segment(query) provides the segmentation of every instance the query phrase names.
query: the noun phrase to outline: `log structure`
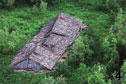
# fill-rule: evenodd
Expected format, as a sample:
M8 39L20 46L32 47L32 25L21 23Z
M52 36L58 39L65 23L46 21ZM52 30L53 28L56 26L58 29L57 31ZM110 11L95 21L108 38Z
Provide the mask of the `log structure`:
M74 40L79 34L81 30L85 29L86 26L80 21L69 15L62 13L61 13L45 25L36 36L34 36L32 40L23 47L17 54L12 61L13 62L9 65L15 69L13 70L20 70L33 71L48 70L52 70L57 60L59 60L62 56L67 48L72 44Z

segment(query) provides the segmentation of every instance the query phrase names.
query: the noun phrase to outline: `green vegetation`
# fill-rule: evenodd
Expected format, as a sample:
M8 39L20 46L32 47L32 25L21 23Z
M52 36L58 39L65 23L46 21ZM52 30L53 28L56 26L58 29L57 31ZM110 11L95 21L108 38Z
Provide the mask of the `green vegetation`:
M48 0L44 1L38 0L1 0L0 3L0 60L0 84L126 84L126 61L125 63L126 55L126 35L125 37L126 31L126 25L125 0ZM54 72L46 74L42 72L40 74L36 74L21 72L13 72L9 65L11 61L16 54L27 42L31 40L33 36L39 32L43 25L49 21L61 12L72 15L80 20L89 27L82 32L78 39L76 39L72 47L68 49L68 56L65 62L59 63L57 62L58 69ZM117 73L120 69L121 71L120 76L122 77L119 81L119 74Z

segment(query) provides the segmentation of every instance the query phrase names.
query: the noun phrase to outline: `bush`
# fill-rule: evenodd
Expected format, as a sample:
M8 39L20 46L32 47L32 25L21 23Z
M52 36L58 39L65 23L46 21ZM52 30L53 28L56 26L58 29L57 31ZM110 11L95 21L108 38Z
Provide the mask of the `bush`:
M63 2L65 0L30 0L30 3L34 4L38 6L39 6L41 2L47 3L53 5L51 4L55 4Z
M125 9L126 5L126 0L102 0L102 2L100 6L100 9L106 11L110 11L108 12L112 11L117 12L119 11L119 8L121 8Z
M121 67L121 71L124 73L126 73L126 61L124 61L123 65Z
M123 64L123 60L126 59L126 58L125 55L126 57L126 52L123 51L126 51L126 39L125 35L126 31L126 23L125 25L126 21L126 17L125 14L126 16L125 12L124 14L121 8L120 10L117 14L116 19L115 17L115 22L111 29L112 31L113 29L113 32L117 40L117 46L120 57L121 65Z
M101 10L108 11L112 11L110 10L115 11L117 12L119 7L119 5L118 0L102 0L102 2L100 8Z
M117 39L115 38L113 33L111 31L110 35L109 35L106 37L105 38L103 41L102 46L101 44L102 49L102 53L104 53L103 56L103 64L105 64L107 68L107 70L109 73L109 74L114 71L117 70L118 70L119 66L119 64L114 65L116 64L114 63L119 63L119 55L117 49Z
M51 5L53 4L56 5L56 4L60 4L66 1L67 0L46 0L47 3Z
M12 31L10 30L6 27L4 27L4 30L0 29L0 52L4 54L7 54L12 51L17 50L15 49L19 47L17 47L20 42L20 41L19 37L16 36L20 36L18 32L19 31L14 31L10 32Z
M84 5L95 5L95 6L100 3L100 0L94 0L96 1L92 0L78 0L78 2Z
M105 81L105 75L106 77L105 72L105 68L102 66L98 64L99 65L94 65L93 67L89 67L84 64L81 64L77 70L73 73L71 78L70 81L71 79L71 84L111 84L111 82L109 82L109 83ZM109 81L108 79L107 81Z
M2 3L0 1L0 8L2 8Z
M31 3L39 3L41 1L39 0L30 0Z
M55 84L67 84L65 80L65 77L64 79L61 75L61 77L57 77L56 80Z
M0 7L8 8L12 8L15 2L15 0L1 0L0 3Z
M30 0L30 3L35 5L38 6L40 5L41 1L45 1L43 0Z
M44 14L46 11L47 7L47 3L46 3L42 1L41 0L40 7L39 6L41 14Z
M42 1L41 0L40 6L34 5L32 10L33 14L41 14L41 15L45 14L47 7L47 3L46 3Z
M18 19L10 20L12 19L3 19L5 20L1 19L0 22L1 26L0 24L0 53L5 54L7 54L11 52L11 53L16 52L17 52L17 50L21 48L27 41L26 38L27 36L23 34L25 34L25 30L23 31L20 27L19 29L19 25L14 25L19 23L17 22L19 21L11 22Z
M55 79L53 77L50 77L42 79L40 84L55 84Z
M121 7L124 9L126 8L126 0L120 0Z
M90 49L90 45L89 45L87 36L84 37L80 36L80 37L76 39L69 52L67 60L68 64L74 68L75 68L79 67L80 63L86 63L86 58L91 56L93 53L94 52Z
M0 3L0 7L7 8L13 8L14 4L15 4L16 0L1 0ZM25 0L24 2L28 2L28 4L37 5L35 6L40 6L41 4L47 5L45 3L47 2L44 0ZM20 0L19 2L21 2ZM44 3L42 3L42 2L43 2ZM24 4L25 3L23 3L23 4Z
M32 13L35 14L39 14L40 13L39 8L39 6L38 8L35 4L32 9Z
M121 75L122 76L121 82L122 84L126 84L126 61L123 64L121 68L121 72L123 73ZM123 75L123 76L122 76Z

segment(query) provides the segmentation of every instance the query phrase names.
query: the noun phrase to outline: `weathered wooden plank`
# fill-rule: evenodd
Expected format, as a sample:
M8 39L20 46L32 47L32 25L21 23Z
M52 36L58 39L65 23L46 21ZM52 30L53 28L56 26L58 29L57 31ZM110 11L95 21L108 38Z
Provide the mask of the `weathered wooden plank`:
M24 69L27 69L28 61L28 60L29 59L25 60L21 63Z
M20 63L15 66L15 69L20 69L29 70L38 71L46 69L48 68L46 68L43 66L42 66L38 63L32 60L28 59L26 60L24 60L24 61Z
M28 60L28 69L31 69L32 67L32 61L30 60Z
M28 61L29 60L24 60L24 61L16 65L15 68L18 69L22 68L23 69L27 69Z

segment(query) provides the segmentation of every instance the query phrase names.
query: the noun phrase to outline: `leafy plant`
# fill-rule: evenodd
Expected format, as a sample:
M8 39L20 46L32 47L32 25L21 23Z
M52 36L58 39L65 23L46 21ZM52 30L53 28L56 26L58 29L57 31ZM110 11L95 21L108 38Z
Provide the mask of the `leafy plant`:
M47 7L47 3L46 3L42 1L41 1L40 5L39 9L40 7L40 12L41 14L45 14Z
M46 3L42 1L41 0L40 6L34 5L32 11L34 14L42 14L43 15L46 11L47 7L47 3Z
M10 33L9 34L9 30L5 27L5 30L0 30L0 52L4 54L6 54L11 51L13 51L14 48L16 48L16 46L19 42L19 40L16 36L19 34L14 31Z
M72 74L71 81L72 84L107 84L109 83L105 81L105 73L104 75L105 71L104 73L105 69L103 66L99 65L94 65L93 67L89 67L84 64L81 64L77 70ZM110 82L109 82L110 84L112 83Z
M101 10L109 11L113 10L111 11L116 11L117 13L119 6L118 0L102 0L102 3L100 7Z
M64 79L61 75L61 77L57 77L56 80L55 84L67 84L67 83L65 79L65 77Z
M122 75L123 75L121 80L122 84L125 84L126 82L126 62L124 62L121 68Z
M12 8L15 2L15 0L1 0L0 2L1 6L0 7Z

